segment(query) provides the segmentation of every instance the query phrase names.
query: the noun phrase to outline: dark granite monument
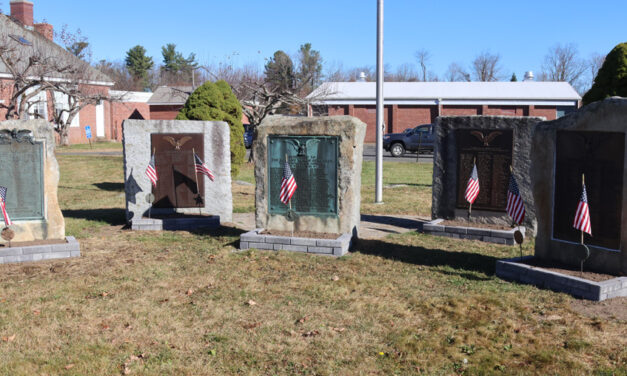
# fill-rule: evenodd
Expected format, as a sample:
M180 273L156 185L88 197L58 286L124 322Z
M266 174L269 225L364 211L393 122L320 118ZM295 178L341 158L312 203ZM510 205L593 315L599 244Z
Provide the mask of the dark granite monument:
M557 261L578 266L585 250L581 243L581 233L572 226L581 191L581 178L584 173L589 206L592 236L585 234L584 243L589 247L590 255L583 266L587 269L618 275L627 275L627 155L625 151L627 132L627 99L613 98L591 104L565 117L538 125L533 138L532 161L532 181L538 221L535 255L541 259Z

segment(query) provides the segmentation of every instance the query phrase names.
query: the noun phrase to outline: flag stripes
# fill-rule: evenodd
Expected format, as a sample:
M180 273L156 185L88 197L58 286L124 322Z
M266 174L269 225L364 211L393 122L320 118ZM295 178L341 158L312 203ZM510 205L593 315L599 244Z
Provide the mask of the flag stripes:
M154 154L153 154L147 167L146 168L145 173L147 177L148 177L152 184L152 185L156 187L158 179L155 163L155 158Z
M5 224L6 227L10 226L13 224L6 210L6 202L7 188L2 186L0 186L0 208L2 212Z
M294 193L297 187L297 185L287 160L284 165L283 175L280 188L280 199L284 204L288 204Z
M525 216L526 211L517 183L513 174L510 176L510 180L507 195L507 201L506 210L508 214L516 224L521 224Z
M480 191L478 174L477 172L476 163L475 163L472 170L470 178L469 177L467 188L465 192L465 198L471 205L475 201Z
M212 181L214 181L214 177L215 178L213 174L210 170L203 162L198 155L194 152L195 170L198 173L200 173L206 176Z
M582 184L582 193L577 209L574 220L573 227L591 235L591 224L589 210L587 195L585 184Z

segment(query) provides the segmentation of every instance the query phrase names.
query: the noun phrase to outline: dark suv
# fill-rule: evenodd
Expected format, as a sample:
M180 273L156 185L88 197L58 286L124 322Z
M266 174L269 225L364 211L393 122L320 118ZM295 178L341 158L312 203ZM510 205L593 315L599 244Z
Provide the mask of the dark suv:
M383 136L383 148L391 153L392 156L396 157L400 157L406 152L432 152L434 147L434 139L433 124L423 124L411 129L407 129L401 133L392 133Z
M245 148L251 148L253 140L253 134L254 130L252 126L249 125L251 124L243 124L244 128L244 136L243 134Z

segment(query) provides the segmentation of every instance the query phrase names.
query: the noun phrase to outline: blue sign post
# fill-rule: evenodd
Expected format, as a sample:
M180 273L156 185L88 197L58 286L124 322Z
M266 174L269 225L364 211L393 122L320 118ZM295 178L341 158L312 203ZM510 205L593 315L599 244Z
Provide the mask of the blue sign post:
M91 127L88 125L85 126L85 131L86 137L88 140L90 145L90 149L92 148L91 141L92 136Z

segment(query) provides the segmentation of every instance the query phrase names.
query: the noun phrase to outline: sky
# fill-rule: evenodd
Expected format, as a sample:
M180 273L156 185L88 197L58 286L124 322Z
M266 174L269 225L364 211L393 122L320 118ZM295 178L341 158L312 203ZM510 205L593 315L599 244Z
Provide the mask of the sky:
M262 67L277 49L294 55L301 44L308 42L321 53L326 68L341 66L346 69L361 66L376 66L376 0L325 0L309 1L287 0L231 0L221 1L177 0L113 0L101 1L69 0L33 0L35 22L47 21L58 30L65 24L72 31L79 29L91 44L93 60L122 61L130 48L140 43L157 64L161 62L161 46L173 42L185 56L194 51L200 64L232 63L239 66L252 63ZM618 43L627 42L627 24L624 20L627 10L627 0L584 1L580 0L474 1L431 1L389 0L384 2L384 61L394 71L399 65L407 63L416 64L415 51L425 48L430 54L429 70L442 77L452 61L467 67L478 54L485 51L500 55L504 75L508 77L514 72L520 80L528 70L539 72L545 55L553 45L574 43L583 59L594 53L606 54ZM9 13L9 0L0 3L4 13Z

